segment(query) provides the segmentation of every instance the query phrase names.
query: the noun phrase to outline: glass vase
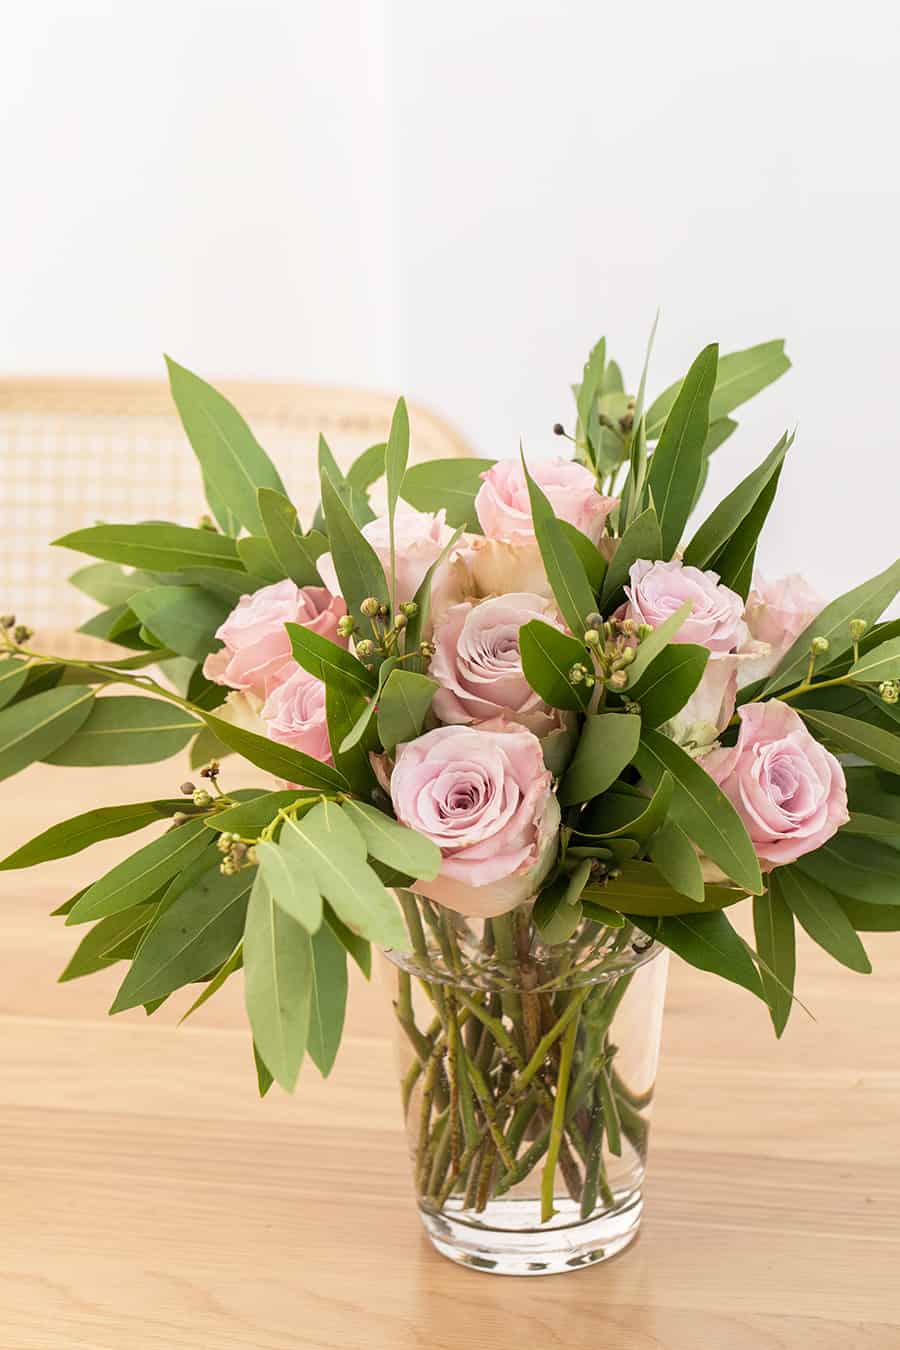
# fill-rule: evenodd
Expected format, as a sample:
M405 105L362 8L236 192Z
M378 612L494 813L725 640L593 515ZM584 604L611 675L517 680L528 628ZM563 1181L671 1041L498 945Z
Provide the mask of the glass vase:
M477 1269L512 1275L554 1274L592 1264L617 1254L635 1238L640 1223L651 1105L658 1059L668 953L633 926L609 927L583 919L566 941L554 946L541 939L528 905L495 919L473 920L407 892L399 893L412 942L411 956L388 952L402 1098L417 1197L423 1223L434 1246L449 1259Z

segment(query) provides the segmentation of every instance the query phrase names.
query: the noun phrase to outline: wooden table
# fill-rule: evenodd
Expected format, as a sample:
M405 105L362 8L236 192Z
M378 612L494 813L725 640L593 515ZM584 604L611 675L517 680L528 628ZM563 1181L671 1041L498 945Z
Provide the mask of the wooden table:
M877 1350L900 1345L900 935L875 935L868 941L877 969L868 979L852 975L803 942L801 994L818 1019L797 1015L784 1044L774 1042L763 1008L742 992L673 962L642 1236L630 1251L607 1265L545 1280L508 1280L458 1269L431 1251L413 1206L383 994L375 985L354 987L349 1032L331 1081L305 1069L296 1096L258 1099L237 979L180 1031L168 1004L149 1022L142 1011L105 1018L117 977L54 984L78 937L46 912L122 855L124 840L36 870L0 874L3 926L0 996L0 1347L4 1350L439 1350L582 1347L598 1350ZM34 769L0 786L1 853L50 824L89 806L171 792L185 774L177 762L136 771Z

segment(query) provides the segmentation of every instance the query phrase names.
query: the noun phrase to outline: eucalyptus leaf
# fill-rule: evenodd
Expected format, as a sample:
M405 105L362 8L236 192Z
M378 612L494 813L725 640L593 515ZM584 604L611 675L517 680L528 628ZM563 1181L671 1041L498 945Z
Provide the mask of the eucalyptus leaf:
M447 523L454 527L465 527L470 533L481 533L475 506L475 499L482 484L481 475L491 469L496 461L491 459L469 457L431 460L411 466L406 471L401 494L404 500L419 511L430 512L445 510Z
M602 605L605 613L618 601L619 595L629 578L630 567L638 560L656 561L663 556L662 536L659 521L653 507L647 507L627 527L619 542L607 572L601 596Z
M298 529L296 508L284 494L269 488L260 488L258 492L258 507L268 541L281 569L281 575L288 577L298 586L321 586L322 582L316 566L316 558Z
M211 830L225 831L249 838L256 838L275 818L280 810L293 807L299 802L307 801L311 804L318 800L319 793L305 793L292 788L270 792L260 790L252 797L207 818L206 823Z
M371 944L346 926L326 901L324 905L324 922L329 928L354 961L367 980L371 978Z
M596 608L596 600L585 570L575 549L561 529L548 499L529 473L523 454L522 464L528 490L535 533L549 583L564 619L574 633L585 632L586 616Z
M897 851L888 844L872 838L859 838L841 832L815 851L804 855L793 866L793 872L801 871L840 895L874 904L900 905L900 869Z
M295 782L307 788L325 791L349 791L349 783L338 770L286 745L280 744L218 717L212 713L202 712L203 719L210 731L227 746L236 751L258 767L288 782Z
M830 712L800 707L800 714L818 738L824 739L844 752L852 754L890 772L900 774L900 736L857 719Z
M322 475L322 498L333 560L341 591L350 613L361 628L368 629L368 622L359 607L366 598L371 597L388 606L390 599L384 569L371 544L364 538L328 476Z
M133 594L154 584L152 576L140 571L126 571L118 564L102 562L89 565L78 570L69 577L69 583L103 606L112 607L121 604L127 604Z
M579 559L591 587L595 593L599 593L604 583L608 565L603 555L592 541L578 529L567 521L557 518L557 524L563 535L573 548Z
M377 716L378 735L385 750L393 749L397 744L415 739L420 735L439 682L430 677L398 668L391 671L379 697Z
M719 575L721 583L737 593L745 602L751 589L756 550L760 534L766 521L778 487L782 466L779 465L765 486L748 514L736 529L727 544L716 556L713 562L713 568Z
M101 840L119 837L142 829L179 811L191 809L190 801L183 799L162 799L149 801L95 808L52 826L15 850L0 862L0 871L27 867L58 858L71 856Z
M312 985L310 1019L307 1047L310 1056L324 1078L328 1076L334 1064L342 1036L348 991L346 950L327 924L322 924L312 938Z
M586 710L592 696L592 690L583 682L576 684L570 680L569 673L574 665L581 664L592 668L584 644L553 626L540 620L531 620L519 629L518 638L522 669L529 686L551 707L576 712Z
M639 642L633 662L627 667L628 684L629 690L638 683L659 654L673 641L678 632L690 616L693 604L687 600L680 608Z
M535 924L546 942L551 945L566 943L573 935L582 919L582 909L580 900L577 896L574 903L567 902L568 877L560 876L543 889L533 907L532 916Z
M189 441L200 464L204 478L215 490L216 498L250 534L263 534L263 525L257 503L257 489L264 486L283 493L284 487L279 474L242 417L229 401L209 384L167 357L167 364L173 398Z
M143 931L150 919L153 911L153 905L143 903L102 919L92 927L81 941L59 978L60 983L84 977L104 969L115 963L114 959L107 955L111 948L125 939Z
M150 897L156 890L189 867L206 849L210 836L201 819L171 829L123 861L87 889L67 916L67 924L84 923L116 913Z
M221 597L196 587L172 586L157 587L140 592L133 597L131 603L132 610L163 644L179 654L201 662L219 646L216 631L230 614L232 606Z
M251 894L244 934L245 1003L254 1039L263 1063L286 1091L291 1092L295 1087L306 1048L310 1023L313 982L312 940L308 932L289 914L275 903L262 874L258 872Z
M724 913L718 912L665 917L657 921L640 915L629 916L635 924L696 968L716 974L744 988L764 1000L765 996L756 967L742 940L734 930Z
M699 685L711 656L707 648L691 643L672 643L660 652L628 690L629 701L639 704L642 723L647 728L658 727L672 718L685 706Z
M0 711L0 780L11 777L32 763L45 758L61 747L76 732L89 716L94 700L93 689L76 686L51 689L33 696L20 703L14 703Z
M257 577L265 584L274 584L285 580L285 572L267 535L250 535L239 538L237 542L238 554L248 573Z
M669 822L661 827L651 839L649 845L650 858L675 891L698 904L706 902L705 885L700 862L696 851L687 836L676 824ZM668 781L672 783L671 776L667 775Z
M639 772L653 786L657 784L665 771L671 772L675 785L670 813L671 819L738 885L755 894L763 893L763 884L757 856L743 823L729 800L701 765L673 742L656 730L645 728L635 760Z
M665 556L671 556L677 547L693 505L703 463L703 451L708 431L710 402L715 384L718 356L718 344L710 344L696 359L685 378L663 426L656 449L650 461L648 480L659 519Z
M763 463L755 469L727 496L720 502L694 535L684 552L683 563L703 569L713 567L717 554L728 546L736 530L747 517L767 486L776 477L794 437L785 433Z
M224 985L229 977L242 967L243 961L243 942L241 938L227 959L223 962L198 996L179 1020L179 1026L214 996Z
M362 693L368 695L377 688L377 678L362 663L357 657L327 638L304 626L289 622L285 626L291 641L292 653L295 661L311 674L326 684L337 680L348 681Z
M276 903L287 912L311 934L316 932L322 921L322 898L310 874L303 868L298 866L287 851L274 842L261 840L254 846L270 894Z
M386 443L382 442L369 447L357 457L349 467L346 474L346 481L353 487L360 491L364 492L384 474L385 468Z
M360 489L344 475L337 463L324 436L320 434L318 445L318 463L320 479L327 477L335 492L342 502L351 518L359 528L375 518L366 493ZM314 520L314 525L318 528L324 528L325 516L323 497L323 503Z
M619 713L601 713L587 717L575 755L561 784L558 795L561 805L569 805L590 800L610 788L619 775L633 760L638 749L641 728L640 717Z
M776 339L736 352L719 357L715 391L710 403L711 422L722 418L777 379L790 368L790 362L784 352L784 339ZM648 435L652 440L657 437L683 383L678 381L665 390L653 403L647 413Z
M396 568L394 524L396 509L408 462L410 434L408 412L405 400L401 397L396 404L393 414L385 454L385 470L390 541L390 566L392 601L396 605Z
M793 913L780 893L779 887L770 885L768 893L753 898L754 929L757 951L761 960L760 976L776 1035L780 1038L785 1028L792 1008L796 961L796 943ZM772 877L778 877L777 868Z
M153 571L171 572L193 567L242 568L235 540L213 531L185 527L168 523L144 522L129 524L102 524L72 532L54 541L54 546L64 547L99 558Z
M11 656L0 659L0 709L4 708L18 694L25 684L28 671L26 662L18 657Z
M900 637L897 637L867 652L851 667L850 678L867 683L878 683L884 681L900 679Z
M169 758L185 746L202 724L179 707L155 698L126 695L96 699L87 719L64 744L44 759L47 763L69 766L93 766L155 763Z
M404 826L374 807L351 799L343 803L342 810L348 815L365 841L369 855L417 880L432 880L437 877L442 865L441 852L434 843L416 831Z
M824 885L808 874L790 866L775 869L770 878L770 888L790 909L811 938L839 962L858 973L871 973L871 965L863 947L851 923L834 894Z
M358 738L352 735L365 715L369 701L358 685L341 676L330 680L326 686L325 701L327 728L335 766L349 782L353 791L368 798L378 785L369 755L380 747L375 727L370 722ZM344 748L349 738L352 744Z

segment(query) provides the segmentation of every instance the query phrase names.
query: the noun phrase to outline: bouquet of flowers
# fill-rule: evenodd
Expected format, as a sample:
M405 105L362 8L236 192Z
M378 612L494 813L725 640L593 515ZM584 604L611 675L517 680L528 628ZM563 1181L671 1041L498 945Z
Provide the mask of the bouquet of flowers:
M398 401L386 444L372 446L345 473L320 441L321 502L295 505L240 413L204 381L170 361L172 396L202 471L211 513L195 527L153 521L90 525L55 542L97 560L71 578L104 608L80 630L118 645L124 654L84 661L33 650L30 631L10 614L0 621L0 778L39 760L65 766L161 761L188 746L199 777L168 799L99 805L50 828L0 862L0 870L27 867L159 823L159 834L54 912L87 929L62 978L127 964L111 1011L158 1006L181 987L195 986L191 1014L241 971L259 1084L293 1090L305 1056L327 1076L341 1042L350 958L369 976L372 943L386 951L400 1043L402 1091L420 1206L432 1240L452 1258L485 1268L529 1272L564 1269L612 1254L637 1231L667 951L758 996L781 1036L794 1003L795 923L850 970L870 971L860 932L900 927L900 625L879 621L900 587L900 560L827 605L799 575L772 582L754 574L755 553L793 437L787 435L698 525L689 527L713 455L736 429L731 412L789 368L781 341L725 355L708 345L682 379L648 402L645 367L633 396L602 340L591 351L576 391L572 457L408 463L408 410ZM729 922L729 906L751 902L755 945ZM240 782L246 760L272 777L268 790Z

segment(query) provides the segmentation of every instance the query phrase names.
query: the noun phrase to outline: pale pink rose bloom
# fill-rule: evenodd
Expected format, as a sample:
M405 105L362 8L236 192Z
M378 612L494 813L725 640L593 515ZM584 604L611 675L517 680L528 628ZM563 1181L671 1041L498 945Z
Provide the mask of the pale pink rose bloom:
M224 644L223 649L207 657L203 669L207 679L234 689L247 690L264 699L274 684L286 678L293 668L290 639L285 628L287 621L300 624L344 647L347 642L338 635L338 620L347 612L342 598L321 587L299 587L289 578L241 597L237 605L215 634Z
M398 748L390 785L392 801L398 820L434 841L444 857L440 875L432 882L416 882L416 889L436 902L464 914L485 917L499 916L534 896L555 860L560 813L538 739L525 728L498 721L479 728L444 726Z
M523 674L519 646L519 628L536 618L563 632L556 608L537 595L511 592L476 604L465 602L451 607L434 633L435 652L428 673L441 684L434 697L432 709L441 722L464 724L483 722L504 715L542 737L559 726L559 716L531 688Z
M757 573L747 602L744 617L752 638L765 647L768 656L760 664L755 678L763 678L773 673L787 651L824 608L826 602L802 576L795 574L770 582Z
M798 713L782 701L773 700L766 703L746 705L739 710L741 725L736 747L715 749L700 761L729 798L744 822L764 870L789 863L823 845L848 821L847 790L843 769L837 759L811 735Z
M619 500L601 495L597 490L594 475L582 465L560 457L536 460L529 468L532 478L543 491L558 518L572 524L596 544L600 540L608 516ZM499 460L491 469L481 475L482 485L475 499L475 510L485 536L519 544L527 544L535 539L528 489L522 464L518 459Z
M514 592L526 592L547 599L552 599L552 592L536 540L513 542L476 535L464 534L451 554L448 578L448 596L459 598L482 598Z
M430 566L437 560L452 537L453 531L446 523L444 509L434 513L423 513L401 503L395 512L395 551L397 598L402 604L413 599ZM390 576L390 535L388 518L386 514L364 525L361 532L377 554L388 580ZM329 552L317 559L317 568L325 584L336 593L340 588L332 556ZM432 601L440 604L442 587L446 581L447 559L437 570L432 583Z
M291 675L272 689L262 709L262 716L266 724L266 731L269 738L299 751L322 763L331 764L333 759L327 728L324 683L302 668L295 666Z
M718 574L712 571L704 571L676 560L671 562L639 560L630 569L630 585L624 588L629 601L622 611L624 616L657 628L690 600L693 607L691 613L672 640L677 643L691 643L703 646L714 653L735 652L747 638L747 630L742 618L744 603L741 596L719 582Z
M769 657L767 645L749 641L737 653L712 653L700 682L688 702L665 726L666 734L695 756L703 754L714 745L720 733L725 730L734 715L738 690L760 678Z

